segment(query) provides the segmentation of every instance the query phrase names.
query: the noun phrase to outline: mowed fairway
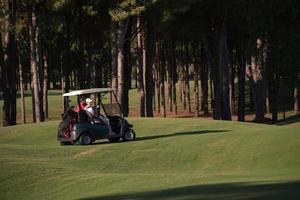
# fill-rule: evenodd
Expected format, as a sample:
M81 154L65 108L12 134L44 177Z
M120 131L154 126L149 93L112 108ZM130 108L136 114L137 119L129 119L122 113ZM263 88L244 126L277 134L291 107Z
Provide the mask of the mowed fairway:
M163 200L168 199L300 199L300 122L281 126L194 119L149 119L129 118L130 122L134 124L137 135L137 141L131 142L109 143L104 140L89 146L60 146L56 139L58 121L53 121L37 124L20 125L0 128L0 199L136 199L140 200L153 199Z

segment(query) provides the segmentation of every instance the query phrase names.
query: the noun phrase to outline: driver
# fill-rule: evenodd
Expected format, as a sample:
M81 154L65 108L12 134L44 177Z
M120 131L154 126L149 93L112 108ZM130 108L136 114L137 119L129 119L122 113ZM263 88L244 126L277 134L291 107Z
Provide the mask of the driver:
M96 114L96 112L93 106L92 105L93 100L89 98L87 98L85 102L86 102L86 105L84 109L85 111L90 113L91 115L91 116L95 117L99 119L107 125L109 130L109 135L113 135L114 134L109 123L109 120L102 115L100 113L97 117Z
M88 111L90 113L94 116L95 116L95 111L92 105L92 99L88 98L85 100L86 104L84 108L84 110Z

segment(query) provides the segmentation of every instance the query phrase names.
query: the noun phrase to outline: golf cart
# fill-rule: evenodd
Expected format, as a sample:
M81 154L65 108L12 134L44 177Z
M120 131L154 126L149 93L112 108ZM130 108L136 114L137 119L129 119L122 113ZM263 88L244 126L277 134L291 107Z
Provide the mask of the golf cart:
M111 142L117 142L122 138L123 141L134 141L136 136L131 124L123 117L121 106L118 101L114 89L110 88L93 88L91 89L78 90L63 94L64 100L64 112L62 115L62 119L58 129L57 140L63 145L78 143L82 145L88 145L99 139L107 139ZM96 111L93 115L80 105L85 102L85 100L89 95L97 105L92 108ZM72 100L73 101L77 102L76 106L71 105Z

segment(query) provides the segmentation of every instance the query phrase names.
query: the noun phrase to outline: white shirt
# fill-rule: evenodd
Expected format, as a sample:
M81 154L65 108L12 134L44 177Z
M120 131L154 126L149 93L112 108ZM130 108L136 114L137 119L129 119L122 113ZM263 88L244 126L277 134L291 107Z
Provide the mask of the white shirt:
M85 107L86 112L87 111L93 115L95 115L95 111L94 111L93 107Z

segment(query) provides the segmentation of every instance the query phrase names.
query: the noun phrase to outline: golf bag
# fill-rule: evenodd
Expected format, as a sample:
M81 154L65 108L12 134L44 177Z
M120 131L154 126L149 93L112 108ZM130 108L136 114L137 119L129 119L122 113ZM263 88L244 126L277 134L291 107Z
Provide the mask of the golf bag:
M77 122L77 119L78 117L76 112L72 110L66 110L62 117L62 120L59 125L59 136L60 138L64 137L67 138L71 136L71 132L75 123Z

